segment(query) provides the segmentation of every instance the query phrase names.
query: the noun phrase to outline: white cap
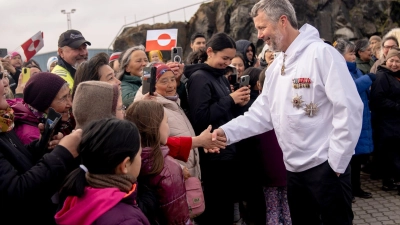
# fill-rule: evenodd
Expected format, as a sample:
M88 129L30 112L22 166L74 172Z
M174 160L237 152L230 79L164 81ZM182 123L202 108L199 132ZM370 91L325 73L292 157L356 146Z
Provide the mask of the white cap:
M53 56L49 58L47 62L47 71L51 72L50 69L50 67L53 62L57 62L58 60L59 59L55 56Z

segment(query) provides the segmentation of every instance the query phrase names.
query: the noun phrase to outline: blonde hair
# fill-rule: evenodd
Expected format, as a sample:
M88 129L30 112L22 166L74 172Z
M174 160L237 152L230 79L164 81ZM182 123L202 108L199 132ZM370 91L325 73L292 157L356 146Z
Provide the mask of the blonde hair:
M153 53L157 53L159 58L159 61L162 62L163 62L163 58L162 53L160 50L151 50L153 51L149 51L148 56L149 61L153 61L151 60Z
M392 29L388 32L385 34L384 39L388 37L392 36L396 38L398 43L400 42L400 28L394 28ZM384 40L382 43L383 45Z

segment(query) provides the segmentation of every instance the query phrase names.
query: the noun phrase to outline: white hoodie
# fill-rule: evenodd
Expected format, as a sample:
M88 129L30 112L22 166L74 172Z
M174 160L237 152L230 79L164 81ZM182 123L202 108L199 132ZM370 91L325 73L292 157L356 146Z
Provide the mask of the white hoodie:
M338 173L344 173L354 152L362 128L362 120L363 104L358 94L355 84L350 75L345 61L342 55L331 46L325 43L320 39L318 31L311 25L305 24L300 30L298 37L293 41L285 53L278 56L268 68L266 72L266 77L262 93L244 115L237 118L222 126L228 139L228 144L234 143L242 139L274 129L283 152L285 166L288 171L301 172L321 164L327 160L334 171ZM292 83L293 78L311 78L311 88L294 89ZM303 107L311 102L317 104L319 111L312 117L306 115ZM293 106L291 101L296 94L302 96L303 106L299 109ZM281 70L285 54L285 74L281 76Z

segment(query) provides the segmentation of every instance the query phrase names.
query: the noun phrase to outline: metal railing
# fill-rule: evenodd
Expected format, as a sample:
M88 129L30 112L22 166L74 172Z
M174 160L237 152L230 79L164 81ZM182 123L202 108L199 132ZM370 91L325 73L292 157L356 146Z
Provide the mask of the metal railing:
M184 11L184 17L186 22L186 14L185 9L193 6L202 4L213 1L211 0L205 0L207 1L203 1L189 5L176 9L169 11L156 15L154 15L150 17L138 20L133 21L135 22L128 23L123 25L117 33L116 35L108 47L107 53L109 54L110 48L120 34L122 30L126 27L130 25L135 24L138 26L139 23L150 19L153 19L153 23L155 23L155 18L158 17L166 15L168 15L169 22L171 22L170 17L170 13L182 10Z

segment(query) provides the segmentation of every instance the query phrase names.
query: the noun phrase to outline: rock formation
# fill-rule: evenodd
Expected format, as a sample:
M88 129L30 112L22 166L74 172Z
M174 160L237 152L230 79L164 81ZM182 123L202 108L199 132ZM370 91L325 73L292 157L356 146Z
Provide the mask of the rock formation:
M350 39L357 39L365 37L369 37L374 34L382 36L391 29L399 26L400 16L400 2L388 0L290 0L294 6L297 14L298 23L299 27L306 23L313 25L319 30L321 38L332 42L339 37L346 37ZM178 28L178 41L177 45L183 47L185 57L190 53L190 36L195 32L202 32L209 38L215 33L220 32L224 32L232 36L235 40L246 39L252 42L261 50L263 42L257 39L257 33L249 13L252 7L258 0L216 0L201 5L189 22L174 22L162 24L144 25L125 28L115 41L113 47L114 51L121 51L129 47L140 44L145 45L146 37L146 31L150 29L159 29ZM163 53L165 59L170 59L170 53L168 50Z

